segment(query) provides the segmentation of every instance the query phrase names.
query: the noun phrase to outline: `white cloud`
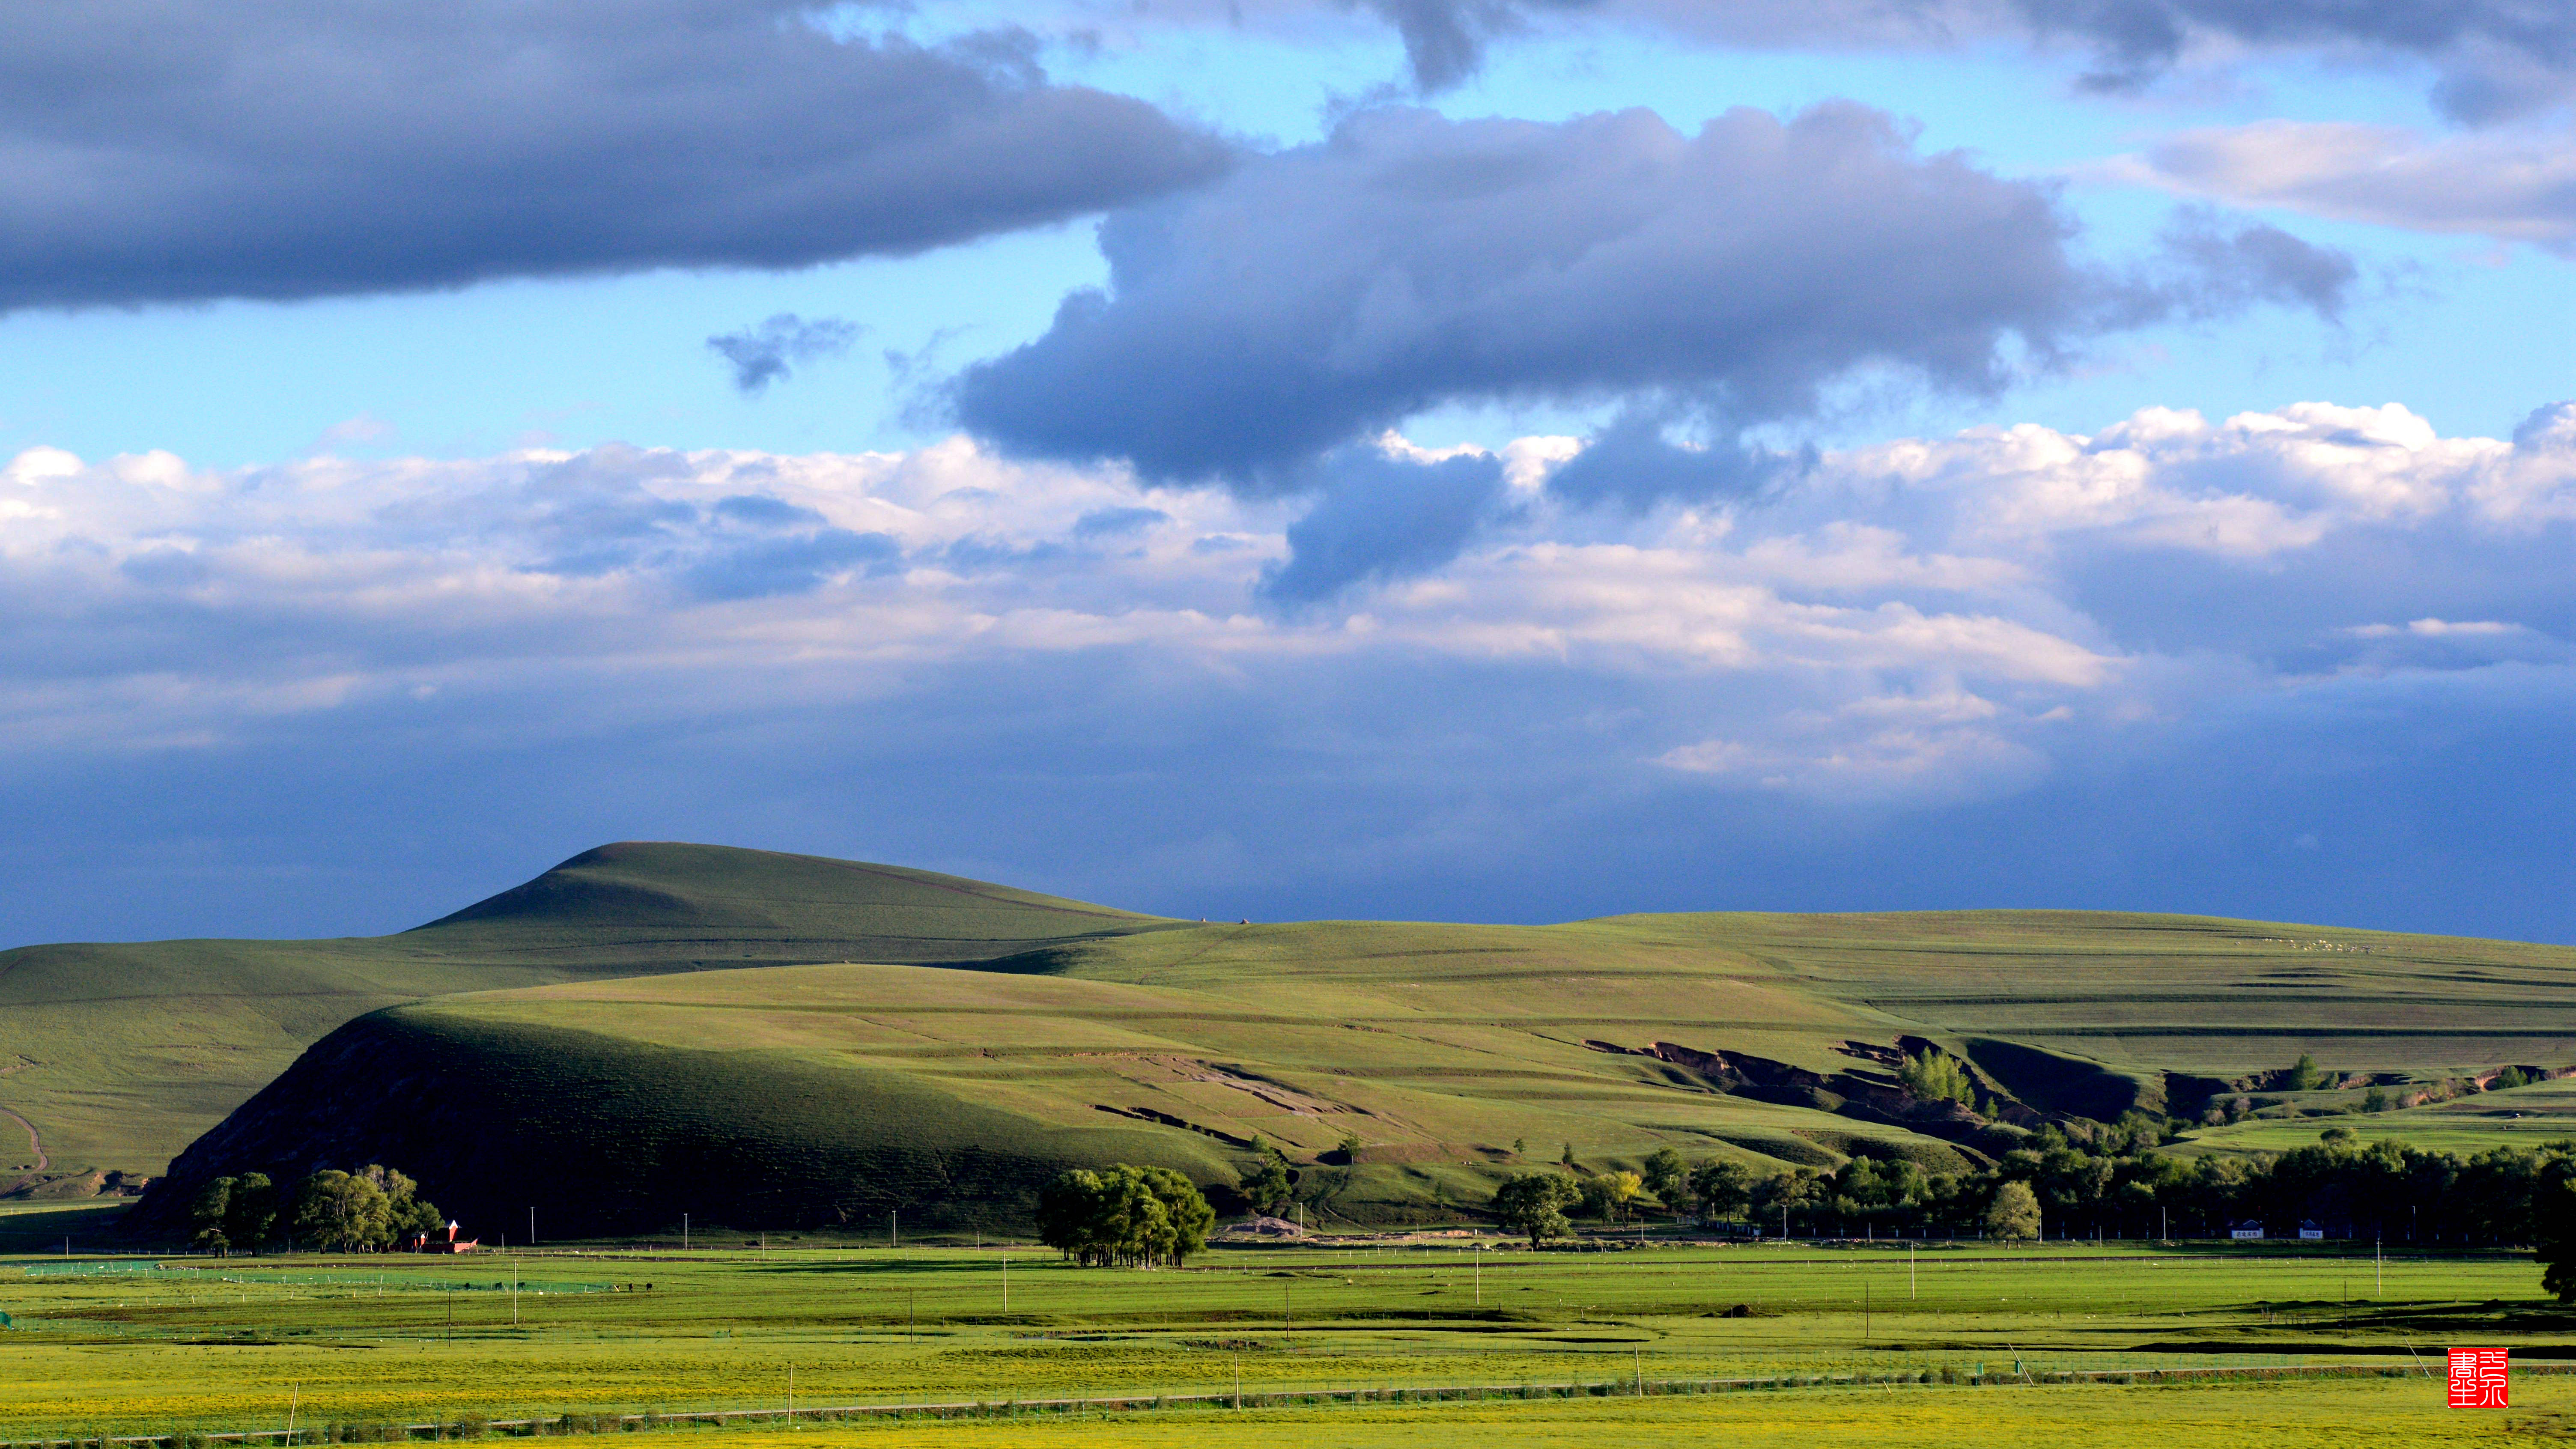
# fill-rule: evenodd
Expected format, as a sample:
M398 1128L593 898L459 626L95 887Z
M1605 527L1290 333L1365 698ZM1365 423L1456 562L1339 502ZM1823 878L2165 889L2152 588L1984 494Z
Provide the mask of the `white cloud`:
M2187 131L2093 169L2096 175L2244 205L2285 207L2315 215L2426 232L2471 235L2532 244L2564 256L2576 256L2576 134L2550 128L2486 131L2430 138L2409 129L2357 123L2268 120L2247 125Z
M21 749L165 751L239 741L282 719L508 692L584 718L604 705L637 719L752 718L848 698L928 697L966 673L1115 657L1159 674L1267 689L1318 662L1355 670L1496 670L1532 689L1654 695L1664 702L1598 745L1653 777L1863 801L1946 801L2025 789L2076 752L2187 721L2219 699L2281 696L2320 676L2566 664L2566 530L2576 515L2576 423L2545 409L2513 440L2443 438L2405 408L2300 405L2218 421L2152 409L2089 437L2026 427L1893 442L1822 458L1802 482L1766 502L1635 514L1571 508L1540 485L1574 445L1528 438L1503 451L1515 506L1446 566L1299 613L1259 606L1262 571L1284 559L1302 503L1147 487L1126 470L1007 462L959 439L898 456L541 449L465 460L315 458L244 470L197 470L164 453L86 462L54 449L30 449L0 468L0 741Z

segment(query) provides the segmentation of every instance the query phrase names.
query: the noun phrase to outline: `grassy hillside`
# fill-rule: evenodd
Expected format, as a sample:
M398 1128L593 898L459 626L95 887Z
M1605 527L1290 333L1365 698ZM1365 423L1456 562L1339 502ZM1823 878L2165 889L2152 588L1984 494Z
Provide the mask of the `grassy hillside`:
M949 961L989 958L1163 924L1156 919L923 871L690 844L625 843L584 853L522 886L422 928L383 938L293 942L205 941L31 947L0 953L0 1107L34 1127L33 1145L17 1122L0 1116L0 1190L84 1196L105 1184L105 1173L158 1174L169 1158L280 1074L307 1047L353 1017L395 1003L471 991L758 963L842 960Z
M2023 1122L2062 1112L2108 1119L2133 1105L2185 1113L2310 1051L2341 1075L2433 1078L2576 1061L2575 950L2196 919L2056 913L1640 916L1537 928L1371 923L1183 927L1049 943L968 969L840 963L570 982L410 1004L351 1024L173 1168L175 1186L221 1171L384 1159L415 1173L444 1207L512 1217L531 1204L566 1233L655 1231L680 1214L778 1229L946 1210L959 1225L1016 1217L1029 1185L1054 1164L1124 1156L1224 1182L1256 1133L1299 1157L1313 1212L1364 1222L1399 1220L1485 1195L1497 1174L1572 1150L1587 1166L1632 1162L1662 1144L1772 1167L1865 1152L1954 1166L2007 1144L1991 1127L1903 1099L1889 1070L1899 1051L1934 1044L1967 1057Z

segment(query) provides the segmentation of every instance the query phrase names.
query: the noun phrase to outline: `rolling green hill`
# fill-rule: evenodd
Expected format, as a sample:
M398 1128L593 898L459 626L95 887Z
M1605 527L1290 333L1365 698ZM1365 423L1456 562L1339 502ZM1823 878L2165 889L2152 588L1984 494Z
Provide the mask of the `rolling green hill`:
M2353 1088L2283 1099L2287 1110L2358 1105L2364 1076L2393 1085L2576 1062L2576 950L2192 918L2042 912L1851 915L1668 914L1533 927L1344 922L1219 927L1116 917L1100 931L932 965L848 962L573 980L403 1004L350 1022L179 1160L147 1218L164 1223L190 1183L224 1171L389 1161L415 1174L444 1208L498 1225L533 1207L560 1235L656 1232L681 1215L753 1229L906 1222L964 1227L1017 1221L1031 1185L1058 1166L1110 1159L1166 1163L1221 1186L1259 1134L1299 1158L1312 1211L1359 1221L1403 1221L1485 1193L1497 1174L1572 1150L1587 1166L1632 1162L1661 1144L1771 1167L1873 1153L1953 1166L2010 1144L2012 1126L2068 1114L2107 1120L2132 1106L2190 1116L2213 1097L2266 1096L2265 1078L2310 1052ZM1894 1083L1899 1053L1936 1046L1972 1062L1996 1122L1909 1098ZM570 951L585 935L533 895L433 929L494 929L527 918ZM608 905L600 930L629 932L627 950L658 940Z
M104 1174L157 1175L172 1156L279 1075L306 1048L352 1018L388 1005L461 992L753 964L859 959L903 962L977 960L1170 924L1139 915L923 871L755 851L680 844L624 843L589 851L519 887L426 926L385 938L279 942L205 941L31 947L0 953L0 1108L22 1120L0 1117L0 1190L84 1196L112 1183Z

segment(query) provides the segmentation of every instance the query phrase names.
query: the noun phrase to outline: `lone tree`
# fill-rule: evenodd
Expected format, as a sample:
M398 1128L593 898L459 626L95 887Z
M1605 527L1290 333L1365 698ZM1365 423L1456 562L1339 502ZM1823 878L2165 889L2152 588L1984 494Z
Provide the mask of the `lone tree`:
M1528 1236L1534 1249L1543 1246L1548 1239L1570 1236L1572 1226L1564 1211L1581 1196L1576 1186L1559 1174L1543 1172L1513 1175L1497 1187L1492 1208L1503 1227Z
M1997 1239L2014 1240L2037 1238L2041 1225L2039 1203L2029 1184L2017 1181L2007 1181L1998 1188L1985 1216L1985 1225L1988 1232Z
M1101 1172L1079 1169L1063 1172L1041 1189L1037 1216L1042 1241L1083 1266L1178 1266L1203 1247L1215 1215L1196 1185L1178 1172L1165 1168L1114 1164Z
M1289 1201L1294 1189L1293 1175L1284 1156L1273 1146L1256 1138L1255 1145L1260 1155L1253 1166L1245 1170L1238 1182L1238 1188L1257 1213L1274 1214Z
M2287 1090L2303 1092L2313 1090L2319 1086L2319 1069L2312 1055L2303 1053L2288 1071Z

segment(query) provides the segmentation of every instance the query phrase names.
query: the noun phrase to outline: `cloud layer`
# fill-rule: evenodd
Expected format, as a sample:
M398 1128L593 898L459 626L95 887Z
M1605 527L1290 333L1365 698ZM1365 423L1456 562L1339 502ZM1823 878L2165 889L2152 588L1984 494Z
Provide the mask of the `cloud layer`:
M1226 148L1135 100L1046 82L1024 37L979 36L943 49L825 34L800 0L468 0L428 7L112 0L75 9L32 7L14 14L0 72L0 309L241 297L279 299L459 285L486 279L689 266L791 267L865 254L901 254L1113 207L1208 179L1227 164Z
M568 819L673 833L725 796L655 782L713 751L729 791L781 771L780 750L840 783L778 775L780 810L851 809L1008 809L1031 838L1096 827L1107 782L1124 778L1133 859L1066 883L1099 892L1352 877L1387 852L1451 881L1560 854L1478 807L1651 831L1677 850L1755 821L1866 843L1921 822L2099 809L2201 831L2243 802L2160 803L2177 770L2214 769L2255 795L2289 788L2289 760L2328 797L2407 813L2432 772L2471 768L2443 740L2542 740L2518 719L2565 719L2576 695L2576 404L2542 410L2511 440L2442 437L2402 409L2305 405L2218 421L2151 409L2088 438L2025 426L1820 455L1758 501L1613 515L1559 505L1544 483L1574 445L1527 439L1504 456L1418 454L1396 440L1336 466L1426 468L1469 505L1384 508L1381 489L1317 510L1142 482L1126 470L1009 463L960 440L905 456L799 456L618 450L201 472L163 454L91 462L36 449L0 470L0 792L22 807L107 778L285 754L301 773L278 789L383 792L388 769L451 779L550 767L591 783ZM1208 844L1217 797L1280 832L1268 857ZM2480 868L2532 880L2551 833L2485 845ZM1685 882L1601 879L1599 910ZM2517 776L2523 805L2566 787L2563 763ZM1347 565L1417 547L1430 562L1395 571ZM1303 823L1274 815L1331 780ZM1287 614L1254 607L1263 592L1310 601ZM2333 760L2391 759L2329 782ZM497 831L526 800L491 801Z

